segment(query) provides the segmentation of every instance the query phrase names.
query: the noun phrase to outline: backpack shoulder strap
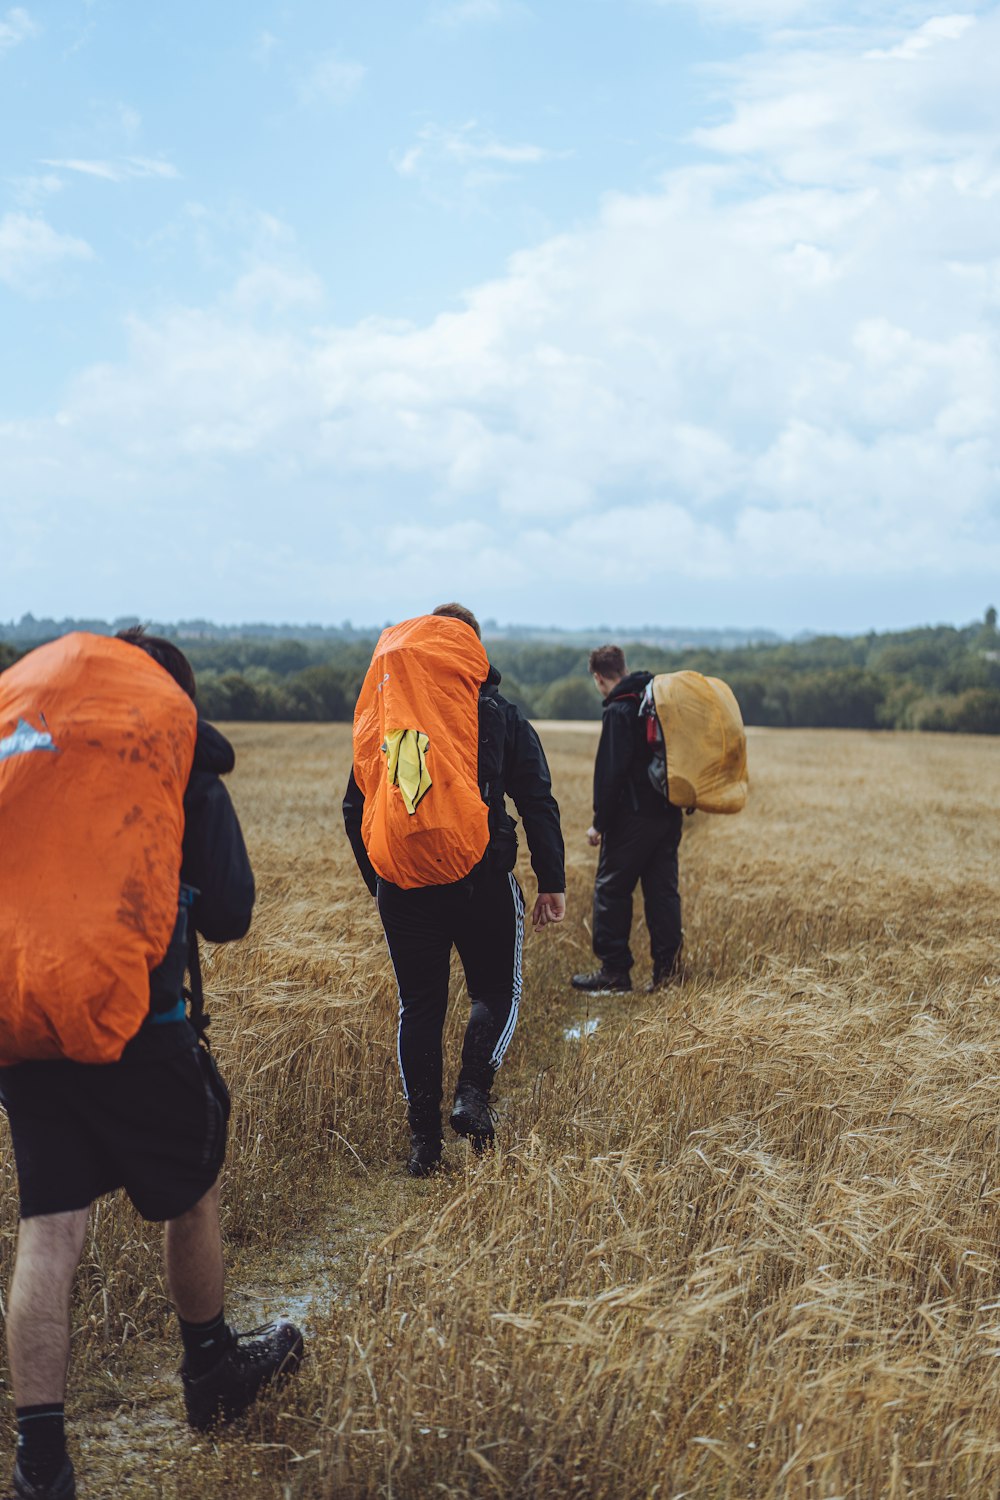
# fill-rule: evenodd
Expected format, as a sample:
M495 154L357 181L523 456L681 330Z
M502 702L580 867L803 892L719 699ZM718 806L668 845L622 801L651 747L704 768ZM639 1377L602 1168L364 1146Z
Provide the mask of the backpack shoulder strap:
M197 891L192 887L182 886L182 899L187 907L187 933L188 947L187 958L188 984L183 993L189 1004L189 1019L201 1044L210 1051L207 1032L212 1018L205 1012L203 986L197 932L193 918L193 904Z

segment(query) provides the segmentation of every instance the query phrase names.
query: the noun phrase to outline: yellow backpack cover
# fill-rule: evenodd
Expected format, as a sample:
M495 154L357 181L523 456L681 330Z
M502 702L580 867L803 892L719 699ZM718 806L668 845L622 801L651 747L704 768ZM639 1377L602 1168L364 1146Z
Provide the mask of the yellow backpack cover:
M667 800L678 807L731 815L744 809L748 795L748 775L746 737L740 709L732 691L724 681L689 670L654 676L648 690L662 734L665 750Z

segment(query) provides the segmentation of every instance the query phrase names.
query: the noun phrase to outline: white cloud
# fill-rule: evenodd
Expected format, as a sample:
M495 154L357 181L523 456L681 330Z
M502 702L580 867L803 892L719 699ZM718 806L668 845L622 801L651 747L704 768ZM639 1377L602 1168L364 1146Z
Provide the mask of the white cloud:
M188 239L199 263L229 287L219 298L219 307L244 316L258 314L269 320L273 314L292 315L319 308L326 299L326 288L320 276L304 263L293 226L273 214L231 203L222 205L189 201L184 204L181 217L161 233L169 234L171 242Z
M366 67L360 62L344 57L336 51L332 51L315 59L312 65L299 80L298 88L300 103L312 107L326 104L341 107L351 102L360 90L367 73Z
M109 162L72 158L68 159L44 159L41 164L62 170L69 171L110 181L121 181L123 175L120 169Z
M504 143L481 129L474 119L455 129L450 129L433 124L426 125L419 131L417 141L395 160L396 170L403 176L418 175L434 162L445 161L463 168L483 164L505 168L512 168L535 165L568 154L552 151L538 145Z
M9 180L15 201L25 208L34 209L63 189L63 179L53 173L46 173L14 177Z
M278 38L266 29L260 32L255 39L251 51L251 55L254 61L265 67L269 64L272 56L280 44Z
M139 156L129 156L116 161L78 158L43 159L41 164L57 169L116 183L143 178L176 179L179 175L178 170L170 162Z
M231 295L232 304L244 310L267 309L278 312L287 312L302 308L316 308L324 302L325 289L321 278L310 272L292 270L272 264L259 263L254 265L238 278Z
M0 56L26 40L38 34L40 29L26 10L20 7L15 7L8 10L4 16L0 18Z
M523 171L565 158L572 154L531 143L503 141L483 128L474 118L455 128L429 123L424 125L411 145L391 158L399 176L419 183L430 198L444 205L465 210L478 208L491 190L514 179Z
M864 55L871 59L896 59L912 61L920 57L941 42L960 39L976 22L975 16L968 14L954 14L946 16L932 18L896 45L885 49L872 49Z
M134 137L139 133L142 123L141 114L133 107L124 103L119 103L117 107L118 120L123 133L127 137Z
M1000 570L1000 270L994 237L1000 178L991 58L1000 53L1000 7L964 28L949 24L913 55L898 52L927 29L845 31L819 49L789 36L731 70L732 114L699 138L711 161L669 173L654 192L608 195L593 222L514 255L503 275L472 290L459 308L419 325L368 320L347 328L315 325L322 284L299 264L289 231L264 221L245 235L256 247L220 304L134 322L126 359L87 371L70 389L56 419L6 431L0 444L0 494L20 495L30 515L56 515L74 499L87 511L114 518L140 494L151 508L170 502L187 550L196 545L220 614L289 614L378 620L466 586L491 614L585 619L663 616L681 589L731 600L756 588L763 622L794 585L808 602L858 589L878 601L895 580L980 578ZM476 153L525 151L471 130L417 139L464 170L529 164ZM18 567L40 576L45 558L22 526ZM115 562L125 577L140 552Z
M447 0L431 7L430 20L436 25L455 28L473 25L492 24L526 13L526 7L515 0Z
M937 18L898 39L898 29L887 46L867 47L870 32L848 31L835 46L827 37L806 32L773 44L758 56L718 70L732 114L724 122L692 132L695 144L734 158L760 157L791 180L826 182L869 174L873 167L920 161L929 166L942 156L959 169L990 151L1000 124L1000 91L996 87L993 49L1000 38L996 8L981 19L967 15Z
M0 219L0 281L17 291L33 295L41 295L54 288L56 272L67 262L93 259L93 251L83 239L57 233L40 215L12 212Z
M722 21L755 28L768 28L778 24L794 20L824 20L837 6L837 0L646 0L649 4L663 8L683 6L697 10L699 14L713 21Z
M879 23L898 29L919 7L926 13L928 0L850 0L636 0L636 2L660 9L685 7L696 12L699 18L714 24L724 24L767 34L778 28L795 26L801 30L826 28L839 31L851 24L872 26Z

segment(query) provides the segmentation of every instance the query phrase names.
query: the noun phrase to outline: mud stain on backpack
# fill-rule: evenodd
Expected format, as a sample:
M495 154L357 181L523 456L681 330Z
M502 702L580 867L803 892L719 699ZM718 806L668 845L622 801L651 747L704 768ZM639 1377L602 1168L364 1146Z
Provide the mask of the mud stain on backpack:
M128 876L122 886L120 903L115 914L117 921L127 928L145 936L147 928L147 890L143 883L133 876Z

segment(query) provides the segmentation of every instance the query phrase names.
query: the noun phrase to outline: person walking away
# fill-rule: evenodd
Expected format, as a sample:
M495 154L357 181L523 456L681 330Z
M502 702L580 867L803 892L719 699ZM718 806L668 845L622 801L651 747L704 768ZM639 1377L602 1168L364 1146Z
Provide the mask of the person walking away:
M234 767L234 751L219 732L196 716L194 673L175 645L136 628L109 639L78 633L35 650L0 676L0 992L0 1099L9 1116L20 1194L20 1222L15 1265L7 1299L7 1341L19 1432L12 1494L20 1500L71 1500L77 1491L63 1427L70 1339L69 1302L92 1201L122 1186L145 1220L164 1223L165 1273L183 1341L182 1385L188 1423L199 1430L236 1417L254 1401L264 1384L298 1365L304 1342L295 1325L283 1319L251 1335L236 1334L224 1318L218 1177L225 1151L229 1095L203 1040L196 932L213 942L235 941L248 931L256 890L237 815L220 777ZM191 974L192 1012L188 1015L183 984L186 968Z
M683 814L652 786L648 774L650 755L639 704L651 674L645 671L628 672L622 648L608 644L590 652L589 669L604 701L602 729L595 762L592 824L587 833L589 844L600 847L593 902L592 941L600 966L596 971L573 975L572 987L589 993L630 992L633 957L630 945L633 897L637 883L641 883L654 972L648 993L664 987L676 978L682 943L681 906L678 885L678 854Z
M492 1084L513 1036L521 997L524 897L514 873L518 838L504 798L510 796L523 822L539 891L531 915L535 931L563 920L565 913L565 863L559 814L542 745L531 724L499 692L500 674L488 663L476 617L462 605L449 604L383 633L355 716L355 759L343 804L346 831L367 888L376 899L399 989L398 1055L411 1133L408 1173L421 1178L440 1167L442 1151L442 1035L447 1009L451 948L458 949L471 1005L449 1124L480 1153L496 1136L489 1104ZM399 693L407 641L423 658L422 678L432 689L422 715L439 719L439 730L426 734L426 725L412 725L410 784L395 764L398 782L384 786L392 692ZM446 792L443 756L449 736L457 740L467 715L470 720L468 797L450 843L461 847L461 860L435 846L434 858L448 864L442 875L399 846L421 847L421 799L425 796L432 836L448 821L449 805L432 799L457 796L454 779ZM403 809L406 797L416 810L412 817ZM378 709L370 732L363 727Z

